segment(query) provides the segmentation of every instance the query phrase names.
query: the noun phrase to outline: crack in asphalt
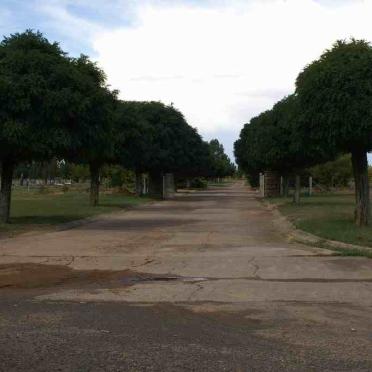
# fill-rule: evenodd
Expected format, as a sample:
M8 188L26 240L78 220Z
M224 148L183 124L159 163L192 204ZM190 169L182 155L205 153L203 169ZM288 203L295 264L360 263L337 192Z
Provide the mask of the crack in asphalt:
M132 268L136 268L148 265L148 264L156 262L156 260L154 259L145 259L145 262L143 264L135 265L131 265Z
M69 266L74 263L76 257L75 256L71 256L70 263L69 261L66 265L65 263L65 266Z
M252 273L252 277L255 278L260 278L257 275L258 269L259 271L259 266L258 264L254 262L256 258L257 257L253 257L248 263L248 265L252 265L254 268L254 272Z
M187 300L187 301L191 301L191 298L198 292L203 289L203 286L201 284L197 283L196 285L197 287L189 296Z

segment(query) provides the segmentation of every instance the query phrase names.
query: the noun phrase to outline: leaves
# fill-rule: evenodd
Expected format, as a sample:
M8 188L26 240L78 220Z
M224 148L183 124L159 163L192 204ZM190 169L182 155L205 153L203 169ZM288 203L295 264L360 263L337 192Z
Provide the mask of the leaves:
M326 51L318 60L307 66L297 79L296 84L296 92L299 98L299 102L307 123L312 130L308 133L319 146L328 147L334 147L336 151L349 152L355 147L364 148L366 152L372 148L372 46L364 40L353 40L347 41L337 41L331 49Z

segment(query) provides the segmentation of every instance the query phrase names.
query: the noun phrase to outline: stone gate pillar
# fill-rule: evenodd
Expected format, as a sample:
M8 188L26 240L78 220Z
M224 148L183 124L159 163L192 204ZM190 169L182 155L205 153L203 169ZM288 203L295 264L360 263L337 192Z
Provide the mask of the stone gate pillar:
M277 172L271 171L265 171L264 174L265 183L264 184L264 197L276 197L280 196L280 178Z
M171 173L167 173L163 175L163 199L170 199L174 197L175 195L175 188L174 175Z

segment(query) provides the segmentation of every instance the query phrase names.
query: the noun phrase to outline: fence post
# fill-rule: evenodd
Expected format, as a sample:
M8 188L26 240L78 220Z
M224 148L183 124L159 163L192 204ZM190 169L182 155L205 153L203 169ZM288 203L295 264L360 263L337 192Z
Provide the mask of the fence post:
M312 196L313 190L313 180L311 175L309 178L309 196Z

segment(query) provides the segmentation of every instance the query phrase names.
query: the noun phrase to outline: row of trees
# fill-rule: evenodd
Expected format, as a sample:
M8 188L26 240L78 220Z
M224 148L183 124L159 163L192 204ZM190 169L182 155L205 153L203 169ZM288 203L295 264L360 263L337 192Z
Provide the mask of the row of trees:
M356 198L355 223L360 226L369 225L369 194L367 153L372 147L372 47L367 41L353 39L349 41L337 41L331 49L325 51L319 59L306 66L297 78L295 93L278 102L272 109L257 116L244 126L235 145L235 154L238 165L251 179L256 178L258 173L267 170L277 171L286 179L290 176L297 175L305 168L332 160L343 154L351 154Z
M32 184L43 185L54 184L63 182L84 183L90 179L90 173L88 164L77 164L55 158L45 161L29 161L24 163L20 163L15 169L14 174L14 178L18 180L21 186ZM208 142L203 142L206 151L205 166L203 170L203 180L186 172L186 177L178 176L176 180L178 185L182 187L190 185L193 183L206 183L205 177L212 180L217 180L235 173L235 166L224 152L223 146L216 138ZM100 171L100 180L105 179L107 185L114 187L122 187L125 183L132 189L131 185L142 180L142 173L135 176L133 169L116 164L107 163ZM138 195L142 193L143 188L136 190ZM137 185L138 187L144 185ZM125 182L120 181L125 180Z
M159 102L126 102L118 99L118 92L111 90L107 84L104 72L86 56L82 55L78 58L69 57L57 43L50 43L41 33L30 30L4 38L0 44L0 159L1 167L0 222L9 222L12 182L15 167L20 163L34 161L47 161L53 157L77 164L85 164L89 165L91 184L90 200L92 205L97 205L99 194L100 172L104 164L117 164L135 171L138 175L145 172L150 175L154 192L159 191L162 174L172 172L179 176L197 176L208 175L214 165L213 146L203 141L200 135L186 121L181 112L173 107ZM227 158L228 166L224 176L233 173L233 167Z

